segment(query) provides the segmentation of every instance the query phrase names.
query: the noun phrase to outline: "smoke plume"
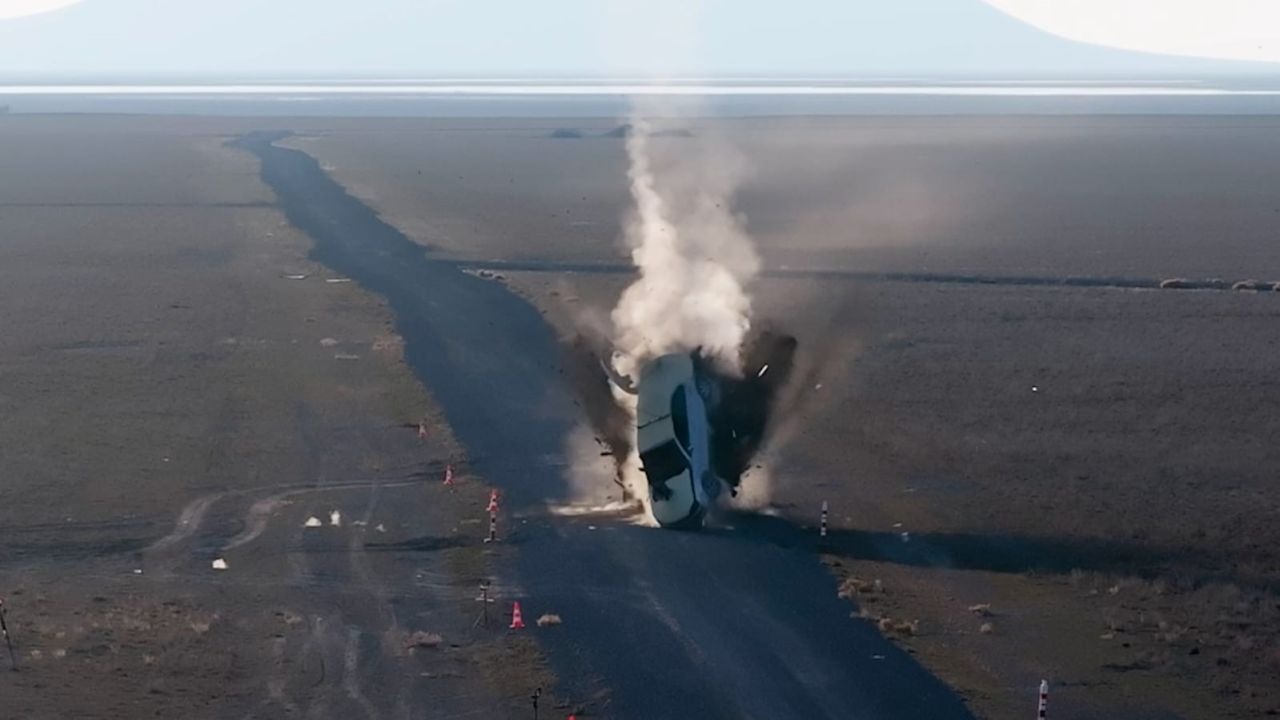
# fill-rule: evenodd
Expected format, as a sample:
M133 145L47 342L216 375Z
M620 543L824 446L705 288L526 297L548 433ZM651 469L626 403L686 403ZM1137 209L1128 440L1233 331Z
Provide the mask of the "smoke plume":
M633 120L626 141L629 164L628 174L634 210L626 229L626 240L639 277L624 291L612 313L614 366L619 372L634 378L643 362L669 352L699 350L727 372L739 372L741 347L751 325L751 301L746 287L759 271L760 260L739 216L733 214L731 200L747 169L741 156L711 135L702 135L695 141L670 136L658 137L651 122L642 118Z

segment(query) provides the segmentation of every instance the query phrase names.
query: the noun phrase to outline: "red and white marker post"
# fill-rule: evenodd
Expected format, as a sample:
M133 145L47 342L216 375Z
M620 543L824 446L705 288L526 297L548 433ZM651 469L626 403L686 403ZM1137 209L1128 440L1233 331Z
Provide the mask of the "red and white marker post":
M498 510L498 491L492 490L487 508L489 515L489 533L484 543L496 542L496 517Z

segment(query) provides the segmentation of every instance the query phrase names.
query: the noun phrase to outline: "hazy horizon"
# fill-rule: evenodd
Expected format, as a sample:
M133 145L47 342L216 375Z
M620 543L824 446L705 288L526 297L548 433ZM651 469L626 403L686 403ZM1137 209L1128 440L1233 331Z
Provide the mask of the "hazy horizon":
M556 0L542 5L378 0L360 5L335 1L280 0L269 4L238 0L209 5L132 0L84 0L46 12L0 20L0 84L97 80L141 82L180 79L243 81L266 79L529 79L712 78L729 82L739 78L863 80L980 79L1060 80L1274 78L1280 65L1255 58L1228 60L1130 49L1069 39L993 6L989 0L919 0L911 4L861 1L799 0L783 9L764 1L686 3L666 2L597 4L588 0ZM1152 19L1149 31L1168 30L1171 52L1180 48L1172 12ZM1203 31L1206 37L1230 39L1230 33ZM1258 53L1271 53L1270 43L1258 42Z

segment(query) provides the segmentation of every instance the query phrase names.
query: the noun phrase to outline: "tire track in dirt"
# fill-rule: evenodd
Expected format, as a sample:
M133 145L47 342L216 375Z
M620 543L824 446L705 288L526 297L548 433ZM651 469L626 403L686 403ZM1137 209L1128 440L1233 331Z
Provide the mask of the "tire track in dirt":
M202 524L211 506L226 495L226 491L201 496L191 501L180 511L172 531L142 551L145 569L151 573L163 577L172 575L180 558L180 552L190 541Z
M359 675L360 641L363 633L359 627L348 627L346 647L344 654L343 677L343 686L348 697L356 703L364 712L368 720L380 720L381 716L374 705L363 693L360 686Z
M299 695L309 700L303 717L321 719L330 717L331 696L335 694L336 683L332 682L333 674L343 666L328 656L327 648L330 644L330 637L324 628L325 618L316 614L311 620L311 634L300 652L306 667L306 658L313 656L317 658L319 676L314 682L300 690Z

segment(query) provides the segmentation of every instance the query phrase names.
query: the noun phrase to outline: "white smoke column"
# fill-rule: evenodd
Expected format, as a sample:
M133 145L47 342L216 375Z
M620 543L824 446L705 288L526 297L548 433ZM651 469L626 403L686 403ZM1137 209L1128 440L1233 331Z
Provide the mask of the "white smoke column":
M751 305L746 286L759 270L760 261L739 217L732 214L731 198L746 168L740 156L708 132L696 138L676 137L662 139L674 161L660 168L655 162L653 129L648 119L634 119L627 140L630 188L636 209L625 235L640 277L625 290L613 312L615 368L634 378L643 362L666 353L699 349L721 363L725 371L738 372L741 344L750 327Z

